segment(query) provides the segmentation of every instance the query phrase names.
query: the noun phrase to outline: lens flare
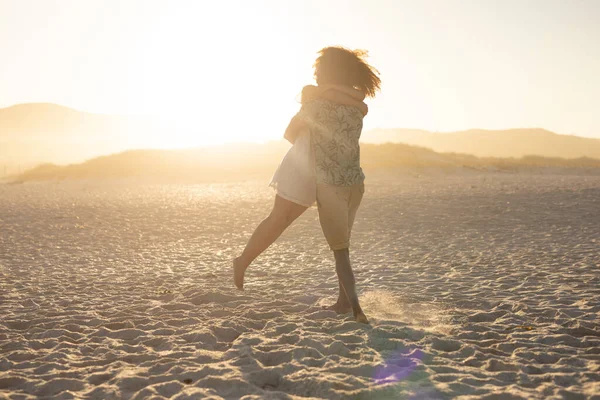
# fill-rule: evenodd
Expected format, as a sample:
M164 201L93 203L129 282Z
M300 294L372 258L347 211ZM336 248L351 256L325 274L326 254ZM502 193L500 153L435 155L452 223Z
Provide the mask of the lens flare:
M385 384L403 381L408 378L423 359L424 353L419 349L409 348L399 352L394 352L383 364L376 368L374 379L376 383Z

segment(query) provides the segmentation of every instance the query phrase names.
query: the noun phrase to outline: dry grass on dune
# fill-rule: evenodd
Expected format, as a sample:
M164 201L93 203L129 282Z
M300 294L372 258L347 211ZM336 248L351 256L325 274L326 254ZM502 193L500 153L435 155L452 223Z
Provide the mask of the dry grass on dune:
M371 143L382 143L391 142L402 143L429 148L437 152L474 154L479 157L522 157L532 154L540 155L545 157L576 158L583 157L600 158L600 140L598 139L559 134L541 128L515 128L517 129L497 130L473 129L464 131L443 133L412 129L374 129L365 133L364 140Z
M387 143L378 145L362 144L362 163L365 168L372 169L386 167L410 167L469 168L516 169L526 167L553 167L576 168L600 168L600 160L586 157L570 159L532 155L516 158L480 157L468 154L456 153L439 153L427 148L397 143Z

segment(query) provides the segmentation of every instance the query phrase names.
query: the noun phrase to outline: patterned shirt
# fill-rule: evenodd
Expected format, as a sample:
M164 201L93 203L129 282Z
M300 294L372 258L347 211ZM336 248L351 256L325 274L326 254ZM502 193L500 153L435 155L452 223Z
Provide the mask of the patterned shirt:
M365 177L360 166L360 153L359 140L363 125L363 115L358 108L338 104L327 100L318 99L303 105L296 117L300 118L306 122L310 129L311 147L315 157L315 168L317 183L321 183L338 186L349 186L363 182Z

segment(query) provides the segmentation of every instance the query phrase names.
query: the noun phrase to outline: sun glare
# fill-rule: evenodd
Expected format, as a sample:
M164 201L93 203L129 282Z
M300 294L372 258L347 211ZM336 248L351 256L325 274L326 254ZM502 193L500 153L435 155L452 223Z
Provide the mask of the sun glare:
M294 29L272 21L278 20L239 3L241 13L229 13L223 6L215 6L214 13L227 13L228 25L224 28L220 18L205 18L199 23L196 16L203 14L200 3L187 3L187 7L171 7L157 19L145 19L147 35L130 56L135 70L129 72L137 77L122 84L135 94L130 100L133 108L141 108L143 113L151 113L164 133L153 138L153 147L176 148L235 142L261 142L280 139L288 121L298 109L297 97L303 85L311 83L311 66L316 50L316 46L295 44L289 40L289 29ZM291 47L296 57L283 57L278 49ZM279 35L273 35L273 24L277 25Z
M480 2L426 2L379 0L376 6L365 0L296 1L260 0L226 0L213 2L184 0L168 3L150 0L110 1L63 1L69 6L59 7L59 1L0 1L0 52L9 62L0 64L0 108L22 103L52 103L91 113L139 116L153 122L152 128L129 134L143 147L176 148L235 142L261 142L280 139L289 120L299 108L297 97L304 85L313 83L311 66L319 49L332 44L369 50L371 63L381 69L382 92L370 102L364 129L408 127L446 132L475 128L544 127L554 131L598 138L594 94L599 86L598 26L593 18L597 6L547 6L556 10L537 23L536 7L503 5L497 9ZM497 13L515 19L509 30ZM555 21L562 14L568 19L561 25ZM130 144L124 134L119 144ZM541 40L553 44L539 47Z

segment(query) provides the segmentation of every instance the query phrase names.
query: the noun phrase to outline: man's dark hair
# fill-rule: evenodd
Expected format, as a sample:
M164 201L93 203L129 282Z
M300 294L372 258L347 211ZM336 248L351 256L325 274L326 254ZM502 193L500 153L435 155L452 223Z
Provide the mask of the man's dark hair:
M341 47L336 46L323 48L318 52L319 56L314 63L314 75L318 85L335 84L349 86L363 91L367 97L375 97L376 92L380 90L381 82L379 75L379 71L365 61L369 53L364 50L351 50Z

